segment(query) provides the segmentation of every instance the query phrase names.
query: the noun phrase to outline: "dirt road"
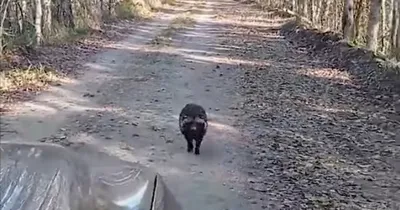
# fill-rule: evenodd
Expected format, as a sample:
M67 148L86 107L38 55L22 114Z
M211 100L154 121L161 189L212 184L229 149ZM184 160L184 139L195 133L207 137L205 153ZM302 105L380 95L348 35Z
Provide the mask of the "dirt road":
M213 27L212 12L215 2L183 2L183 5L198 6L199 10L191 15L196 23L173 37L172 42L169 46L152 46L151 41L168 27L175 17L191 8L186 8L174 15L162 14L152 22L139 27L136 33L114 45L85 64L84 75L78 79L69 81L61 86L51 88L31 102L26 103L17 109L16 115L4 117L3 123L8 124L6 129L17 133L6 133L1 139L6 140L16 139L23 140L56 142L70 146L78 146L83 143L96 146L102 151L129 161L138 161L153 168L161 173L186 210L195 210L200 209L219 210L226 209L235 210L252 209L244 200L237 196L240 189L231 187L228 182L239 178L234 163L239 154L235 150L241 138L237 130L232 126L236 120L231 106L236 104L235 80L230 78L236 74L217 63L228 59L214 57L217 52L213 49L218 43L217 34L220 30ZM178 114L185 104L191 102L199 103L206 108L210 117L210 128L201 150L201 155L188 154L185 149L185 142L178 128Z
M102 151L129 161L137 161L153 168L163 175L185 210L303 209L308 205L321 208L334 207L376 209L400 204L395 197L386 196L385 205L376 204L375 200L379 200L370 189L367 197L357 198L352 195L371 185L358 182L346 182L355 177L350 170L338 172L341 166L332 166L333 154L323 162L321 156L340 147L324 142L330 140L328 130L344 136L350 123L339 120L352 114L332 110L336 120L334 124L323 124L329 113L317 119L312 117L318 110L312 111L300 108L298 101L327 100L333 103L347 100L336 96L333 91L350 91L345 97L362 108L371 108L354 100L363 97L362 93L348 87L338 89L330 83L318 82L311 78L307 65L316 61L277 34L281 20L259 22L236 16L228 11L244 11L245 6L235 1L181 1L183 6L173 12L159 14L153 22L137 26L123 26L137 28L137 32L126 39L111 46L86 63L83 76L66 81L61 86L53 87L30 102L24 103L13 112L2 118L2 140L22 140L54 142L76 148L92 145ZM188 154L185 149L186 144L178 128L178 114L185 104L191 102L199 103L205 107L210 117L210 126L201 149L201 155ZM166 45L154 46L155 38L171 26L176 17L190 9L194 24L175 33ZM390 177L385 184L398 187L399 172L394 167L384 173ZM390 129L380 132L393 139L399 124L393 124ZM365 136L357 136L352 139L362 139L369 135L375 138L384 138L371 130L357 130L367 132ZM399 146L391 145L392 161L398 159ZM367 172L377 172L372 175L384 179L377 175L380 169L367 169L365 165L357 165ZM346 82L346 75L332 70L334 76ZM236 36L242 30L246 30L240 41ZM325 170L323 175L315 175L321 167ZM319 168L309 169L317 160ZM306 80L300 74L309 74ZM256 13L247 13L248 18ZM364 109L367 114L373 110ZM349 204L346 199L355 200ZM298 73L294 69L304 69ZM394 195L400 192L391 190ZM304 176L303 182L298 176Z

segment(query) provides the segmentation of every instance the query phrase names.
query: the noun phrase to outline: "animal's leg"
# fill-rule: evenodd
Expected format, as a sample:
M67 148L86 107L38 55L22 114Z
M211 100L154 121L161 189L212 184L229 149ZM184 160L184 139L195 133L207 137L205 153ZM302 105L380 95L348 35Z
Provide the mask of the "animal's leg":
M187 135L185 135L185 138L187 142L187 152L189 152L189 153L193 151L193 142L192 138L191 138Z
M195 152L196 155L199 155L200 153L200 147L203 139L202 138L200 139L196 139Z

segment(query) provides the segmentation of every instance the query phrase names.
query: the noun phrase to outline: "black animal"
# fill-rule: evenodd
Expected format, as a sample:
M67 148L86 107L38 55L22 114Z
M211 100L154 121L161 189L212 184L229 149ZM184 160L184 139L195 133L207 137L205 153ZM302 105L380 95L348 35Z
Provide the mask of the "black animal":
M187 142L187 152L193 152L193 139L195 142L195 154L198 155L200 154L200 148L203 138L207 132L208 124L207 115L205 109L201 106L193 103L185 104L185 107L181 111L179 118L179 125L181 133L183 134Z

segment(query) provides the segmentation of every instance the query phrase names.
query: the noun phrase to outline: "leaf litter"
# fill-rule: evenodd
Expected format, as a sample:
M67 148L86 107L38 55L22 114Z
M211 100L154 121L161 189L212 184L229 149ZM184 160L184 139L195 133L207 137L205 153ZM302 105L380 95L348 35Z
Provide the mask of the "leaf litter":
M216 16L221 20L229 16L229 23L235 22L227 33L222 35L221 45L227 48L231 58L250 62L238 64L237 68L243 73L237 78L243 101L239 106L243 110L242 121L242 130L250 135L248 151L251 157L247 164L247 173L252 177L247 184L252 196L266 209L396 209L400 204L400 125L394 105L393 98L387 97L385 93L374 95L351 77L348 72L332 67L331 61L317 54L309 53L310 48L303 48L279 35L279 24L285 23L279 19L266 19L263 11L255 10L252 6L243 6L224 11ZM270 26L245 25L250 22L269 22Z
M93 30L88 32L86 36L63 43L57 43L45 45L36 48L28 47L21 47L7 53L4 57L0 59L1 78L0 91L0 111L5 111L12 110L8 107L16 102L26 101L30 99L41 91L45 89L50 85L61 85L60 81L66 76L70 77L74 77L81 73L77 70L82 68L82 64L91 56L107 48L112 44L126 37L134 31L132 25L136 25L140 23L129 20L120 20L107 23L103 26L102 30Z

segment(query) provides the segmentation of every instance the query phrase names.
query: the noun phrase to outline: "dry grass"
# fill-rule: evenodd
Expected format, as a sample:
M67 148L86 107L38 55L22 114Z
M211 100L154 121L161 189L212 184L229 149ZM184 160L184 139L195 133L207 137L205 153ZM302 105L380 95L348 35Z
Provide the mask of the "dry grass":
M176 4L176 0L166 0L165 3L166 4L172 5Z
M166 29L162 30L160 34L155 37L150 43L153 45L160 46L168 46L171 44L172 40L172 36L174 35L181 30L189 27L194 25L195 24L195 20L191 17L190 13L186 13L184 14L179 16L173 19L171 23Z
M43 89L52 83L56 83L60 79L60 75L57 72L50 68L42 66L38 67L23 69L16 68L14 69L0 72L0 94L1 102L9 101L7 100L13 96L11 95L17 92L29 91L33 91L35 92Z
M153 12L153 8L149 5L144 2L140 1L130 0L123 0L117 5L115 10L118 18L125 19L129 19L144 20L152 18L154 14Z

